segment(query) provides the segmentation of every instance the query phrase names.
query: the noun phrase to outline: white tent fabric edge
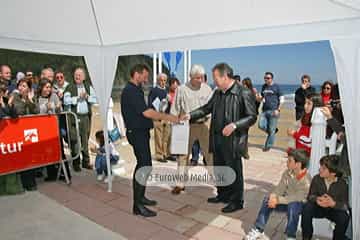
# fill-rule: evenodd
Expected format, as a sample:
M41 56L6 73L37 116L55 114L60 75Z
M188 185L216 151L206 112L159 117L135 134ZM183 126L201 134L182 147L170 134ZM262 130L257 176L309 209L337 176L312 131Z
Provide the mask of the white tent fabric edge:
M349 151L349 157L352 169L359 169L360 162L355 160L360 154L360 150L356 147L360 139L360 134L356 130L356 125L360 120L360 113L352 109L352 103L360 103L360 97L356 92L360 86L360 40L358 30L360 23L360 18L352 18L354 19L339 20L323 22L257 29L234 32L209 34L205 35L142 42L108 46L82 45L75 44L57 43L6 38L0 38L0 48L46 53L81 56L85 57L90 76L93 80L94 88L98 97L100 110L104 125L103 130L107 132L106 122L108 105L116 69L117 57L121 55L141 54L146 53L184 49L203 49L263 45L293 43L324 40L330 40L335 59L340 90L343 104ZM354 239L360 239L360 199L357 194L352 194L353 217L353 233ZM352 193L357 193L360 189L360 173L353 171ZM109 154L107 150L107 162L110 166ZM109 192L112 187L112 181L109 181Z
M331 45L334 55L337 71L337 76L342 104L342 108L344 116L345 123L348 152L351 169L352 178L351 191L352 217L353 235L353 239L360 239L360 219L359 215L360 211L360 198L358 193L360 192L360 172L357 170L360 169L360 163L359 159L360 153L359 143L360 137L360 132L357 128L360 121L360 113L359 109L360 97L358 90L360 89L360 38L355 39L349 39L331 40Z

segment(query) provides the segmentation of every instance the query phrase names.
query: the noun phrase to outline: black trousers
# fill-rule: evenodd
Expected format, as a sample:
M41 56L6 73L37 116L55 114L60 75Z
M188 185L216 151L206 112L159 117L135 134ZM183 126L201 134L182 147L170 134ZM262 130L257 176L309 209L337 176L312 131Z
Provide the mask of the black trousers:
M244 196L243 198L244 190L244 184L243 173L242 158L233 158L233 153L229 150L230 145L229 138L223 136L219 134L214 134L214 141L215 144L214 149L214 173L217 174L218 172L216 168L220 166L224 167L228 167L232 169L235 173L235 181L231 185L225 186L216 186L218 195L221 198L227 199L236 204L243 205L244 201Z
M326 218L335 223L336 224L335 229L333 233L333 240L342 240L346 239L345 237L345 233L348 226L349 220L350 218L348 213L344 210L335 209L331 208L323 208L312 202L308 202L303 206L302 218L301 222L303 239L311 239L313 234L313 226L312 222L313 218Z
M144 197L145 193L146 186L146 182L151 172L152 161L151 157L150 142L150 134L149 129L138 129L134 130L128 130L126 134L129 142L132 146L137 162L133 176L133 187L134 201L134 205L140 204L141 199ZM141 168L146 167L148 168Z
M20 173L21 179L22 184L25 189L28 190L29 188L33 188L37 186L35 172L36 174L36 169L34 169L30 170L24 171Z

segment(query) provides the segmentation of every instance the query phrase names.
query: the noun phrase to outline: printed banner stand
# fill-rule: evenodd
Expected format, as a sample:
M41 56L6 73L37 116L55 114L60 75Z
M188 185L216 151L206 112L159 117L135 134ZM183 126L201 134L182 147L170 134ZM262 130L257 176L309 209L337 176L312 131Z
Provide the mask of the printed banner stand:
M33 115L10 119L0 119L0 175L3 175L41 167L48 165L60 163L62 160L61 154L60 135L58 115Z

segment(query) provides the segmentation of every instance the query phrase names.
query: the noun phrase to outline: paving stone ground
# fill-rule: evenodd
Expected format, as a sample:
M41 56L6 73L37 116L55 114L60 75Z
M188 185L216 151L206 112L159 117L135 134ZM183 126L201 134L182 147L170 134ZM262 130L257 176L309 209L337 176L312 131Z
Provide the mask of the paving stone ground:
M39 194L49 199L67 211L74 213L79 217L74 219L74 225L84 220L91 222L94 226L88 231L95 231L105 235L104 230L108 235L107 239L161 240L194 239L198 240L243 239L255 220L259 207L264 197L274 186L279 180L286 166L286 156L284 152L279 150L274 150L264 153L258 147L250 147L250 160L244 160L245 198L245 209L231 214L224 214L220 211L224 204L210 204L205 200L214 194L214 187L207 185L187 187L185 192L177 196L171 195L169 186L148 187L147 196L158 201L158 205L152 209L158 212L158 217L148 219L131 215L132 201L131 175L135 164L135 159L128 144L122 144L120 151L125 162L126 173L121 177L114 177L113 191L109 194L106 184L97 182L94 171L83 171L73 177L72 185L68 186L61 182L45 183L39 183ZM284 214L275 213L271 217L265 231L268 237L276 240L285 239L284 232L286 218ZM26 220L28 228L22 230L25 236L32 235L31 225L38 226L37 219L29 223L27 218L16 217L17 223L21 225ZM153 161L155 167L161 166L171 169L176 169L176 162L161 163ZM74 239L70 231L61 239ZM2 221L0 229L8 229L6 221ZM48 215L56 221L57 215ZM12 198L23 198L24 194ZM21 239L19 238L4 238L0 239ZM52 231L62 231L57 228ZM75 239L82 239L80 236Z
M245 196L245 209L231 214L225 214L221 213L222 204L209 204L206 200L209 196L213 196L215 189L211 186L197 186L187 187L185 192L177 196L171 195L169 186L161 187L148 187L147 196L158 201L158 205L152 209L158 212L158 217L146 219L131 214L132 201L131 174L136 161L130 153L126 160L126 175L114 178L112 194L107 192L107 185L97 182L93 171L83 171L73 178L73 183L70 187L60 183L48 183L40 185L40 192L75 212L108 229L129 239L141 240L156 239L204 239L208 240L231 239L243 239L255 220L260 205L266 193L270 191L279 180L283 171L286 167L286 154L279 150L272 150L264 154L259 148L253 147L250 150L250 160L244 160ZM286 215L274 213L271 218L265 232L272 239L284 239L284 229L286 221ZM176 162L161 163L154 161L153 165L176 169Z

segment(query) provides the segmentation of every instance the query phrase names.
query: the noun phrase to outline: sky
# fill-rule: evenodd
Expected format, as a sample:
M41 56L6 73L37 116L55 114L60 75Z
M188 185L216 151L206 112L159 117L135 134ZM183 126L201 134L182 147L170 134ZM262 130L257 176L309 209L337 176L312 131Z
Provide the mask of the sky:
M246 47L222 49L202 50L192 50L192 63L202 64L205 68L210 82L212 82L211 69L216 63L225 62L229 64L233 69L235 74L239 74L241 78L250 77L254 84L262 84L263 80L264 72L269 71L274 73L274 81L280 84L299 84L301 76L306 73L311 76L313 85L318 85L327 80L336 81L336 73L334 60L329 41L321 41L316 42L293 44L287 44L263 46ZM182 80L183 78L183 58L177 70L177 77ZM175 54L172 52L171 59L172 69L175 65Z

